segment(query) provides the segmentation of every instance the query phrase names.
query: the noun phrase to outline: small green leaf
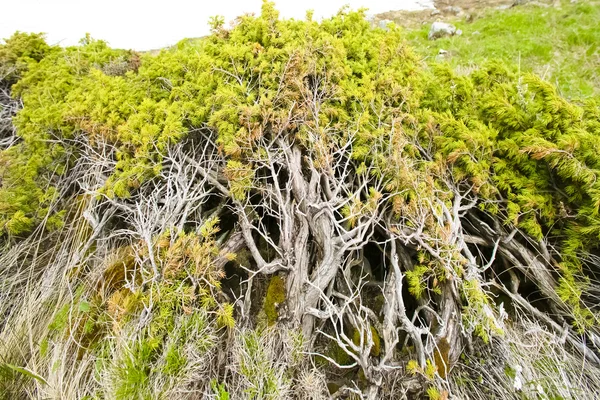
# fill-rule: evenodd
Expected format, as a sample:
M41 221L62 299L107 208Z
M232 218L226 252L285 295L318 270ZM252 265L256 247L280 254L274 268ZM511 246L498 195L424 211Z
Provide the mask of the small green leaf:
M90 305L88 302L84 301L80 301L79 304L79 311L86 313L90 311Z
M24 367L20 367L5 363L4 366L10 369L27 377L35 379L45 384L46 385L48 385L48 383L44 378L30 370Z

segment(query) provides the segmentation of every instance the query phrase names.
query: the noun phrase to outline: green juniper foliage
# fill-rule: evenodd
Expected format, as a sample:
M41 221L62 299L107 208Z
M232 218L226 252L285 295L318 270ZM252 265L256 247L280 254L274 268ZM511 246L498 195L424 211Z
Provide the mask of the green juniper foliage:
M600 104L592 96L584 102L571 102L540 77L497 61L486 61L464 73L445 63L423 63L406 41L406 32L391 23L386 30L371 26L363 11L342 10L330 19L281 20L273 4L265 1L260 16L243 15L227 30L219 17L211 20L212 35L196 40L185 40L154 55L114 49L88 36L77 46L62 48L46 45L42 36L17 33L0 46L0 79L24 105L14 119L18 141L0 152L0 241L20 263L31 265L34 286L45 284L40 261L68 253L63 264L51 264L66 286L40 295L52 311L37 324L46 328L37 358L48 364L63 351L74 365L84 365L89 398L159 398L192 393L221 398L282 398L303 384L324 387L322 375L305 367L313 354L306 343L329 350L352 377L363 376L367 390L391 385L379 364L417 353L415 337L446 344L442 359L449 364L468 346L454 349L442 334L449 317L464 343L495 346L507 331L491 294L513 269L522 271L522 281L536 289L515 288L510 295L517 299L532 293L545 299L560 320L544 319L545 325L594 337L599 323L594 289L600 239ZM252 208L275 186L296 185L281 162L265 145L284 142L298 151L298 168L334 177L334 165L342 158L351 177L363 185L337 210L322 209L348 233L380 212L387 217L371 230L375 236L387 229L392 238L371 243L382 252L380 272L369 272L371 283L352 285L341 268L311 313L328 320L314 329L326 343L302 339L300 324L285 307L295 283L285 266L273 274L264 288L231 294L221 281L240 247L269 261L297 257L252 247L250 241L284 240L275 234L257 239L259 228L275 223ZM209 200L199 197L172 212L182 217L156 231L145 230L145 224L169 219L155 210L170 206L169 199L152 199L154 188L166 186L175 168L170 151L181 149L187 167L203 163L197 145L201 136L223 161L216 169L195 176L188 188L205 178ZM388 291L390 275L405 304L389 304L384 292L382 312L366 312L360 296L367 286ZM426 381L429 398L443 398L448 393L431 385L436 378L435 353L427 349L429 358L409 363L410 369ZM29 349L0 365L0 375L39 378L36 371L24 369L33 350ZM82 163L100 163L102 183L91 193L74 178ZM331 323L338 299L349 299L344 308L358 310L353 320L370 318L363 328L344 331L345 317ZM104 201L116 205L115 217L105 225L75 208ZM249 286L256 274L254 261L240 262L233 274ZM393 321L397 329L385 330L386 314L398 311L416 313ZM269 327L252 326L256 309L265 310ZM307 264L317 272L315 260L328 250L313 246ZM356 354L361 336L374 341L367 355ZM400 255L386 253L392 239L405 248ZM265 184L266 165L281 178ZM16 308L5 308L8 324L15 322ZM34 241L34 232L49 239L43 244ZM311 291L310 283L300 282L302 294ZM192 208L204 201L207 207L197 214ZM319 179L310 178L310 188L320 187ZM286 323L294 329L273 333ZM0 388L16 392L12 385L0 383ZM546 310L532 306L536 318ZM339 288L343 278L352 292ZM246 214L231 216L235 206ZM290 208L300 215L299 201ZM410 326L422 328L410 337ZM13 358L23 365L12 369Z

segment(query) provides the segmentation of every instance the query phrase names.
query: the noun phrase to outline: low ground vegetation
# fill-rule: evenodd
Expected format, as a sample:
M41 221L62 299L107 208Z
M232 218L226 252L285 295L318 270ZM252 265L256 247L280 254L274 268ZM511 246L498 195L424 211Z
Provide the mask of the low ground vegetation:
M88 36L77 47L48 47L41 35L17 33L0 47L2 96L0 171L0 394L6 398L151 399L194 398L233 399L418 398L589 399L600 391L599 273L600 203L600 107L594 91L559 82L559 88L521 65L485 59L466 68L426 59L412 45L421 33L407 33L399 26L373 27L363 13L344 10L323 22L280 19L273 3L265 2L260 16L242 15L229 28L218 18L211 19L212 35L151 54L118 50ZM565 96L570 87L579 94L577 101Z

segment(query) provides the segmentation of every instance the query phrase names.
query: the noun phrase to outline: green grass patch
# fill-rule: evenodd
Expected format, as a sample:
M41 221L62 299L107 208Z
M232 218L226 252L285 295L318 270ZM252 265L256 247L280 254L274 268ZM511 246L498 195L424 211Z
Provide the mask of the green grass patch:
M441 48L449 53L442 58L455 67L472 69L489 60L501 60L518 68L523 72L535 72L557 86L561 94L569 98L586 98L600 95L600 29L598 23L600 19L600 5L596 2L584 2L573 4L564 0L560 8L551 7L521 6L505 10L489 9L472 22L462 21L452 22L463 31L462 35L430 41L426 38L431 24L426 24L420 29L407 31L407 37L414 47L428 62L437 58Z

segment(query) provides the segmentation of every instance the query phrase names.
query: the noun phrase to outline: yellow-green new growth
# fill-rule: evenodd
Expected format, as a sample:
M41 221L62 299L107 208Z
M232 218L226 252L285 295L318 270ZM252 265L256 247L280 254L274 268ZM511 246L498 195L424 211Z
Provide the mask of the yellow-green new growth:
M264 305L263 307L267 317L268 324L273 325L277 322L279 315L278 309L284 302L286 298L285 281L278 275L276 275L271 278L264 301Z

